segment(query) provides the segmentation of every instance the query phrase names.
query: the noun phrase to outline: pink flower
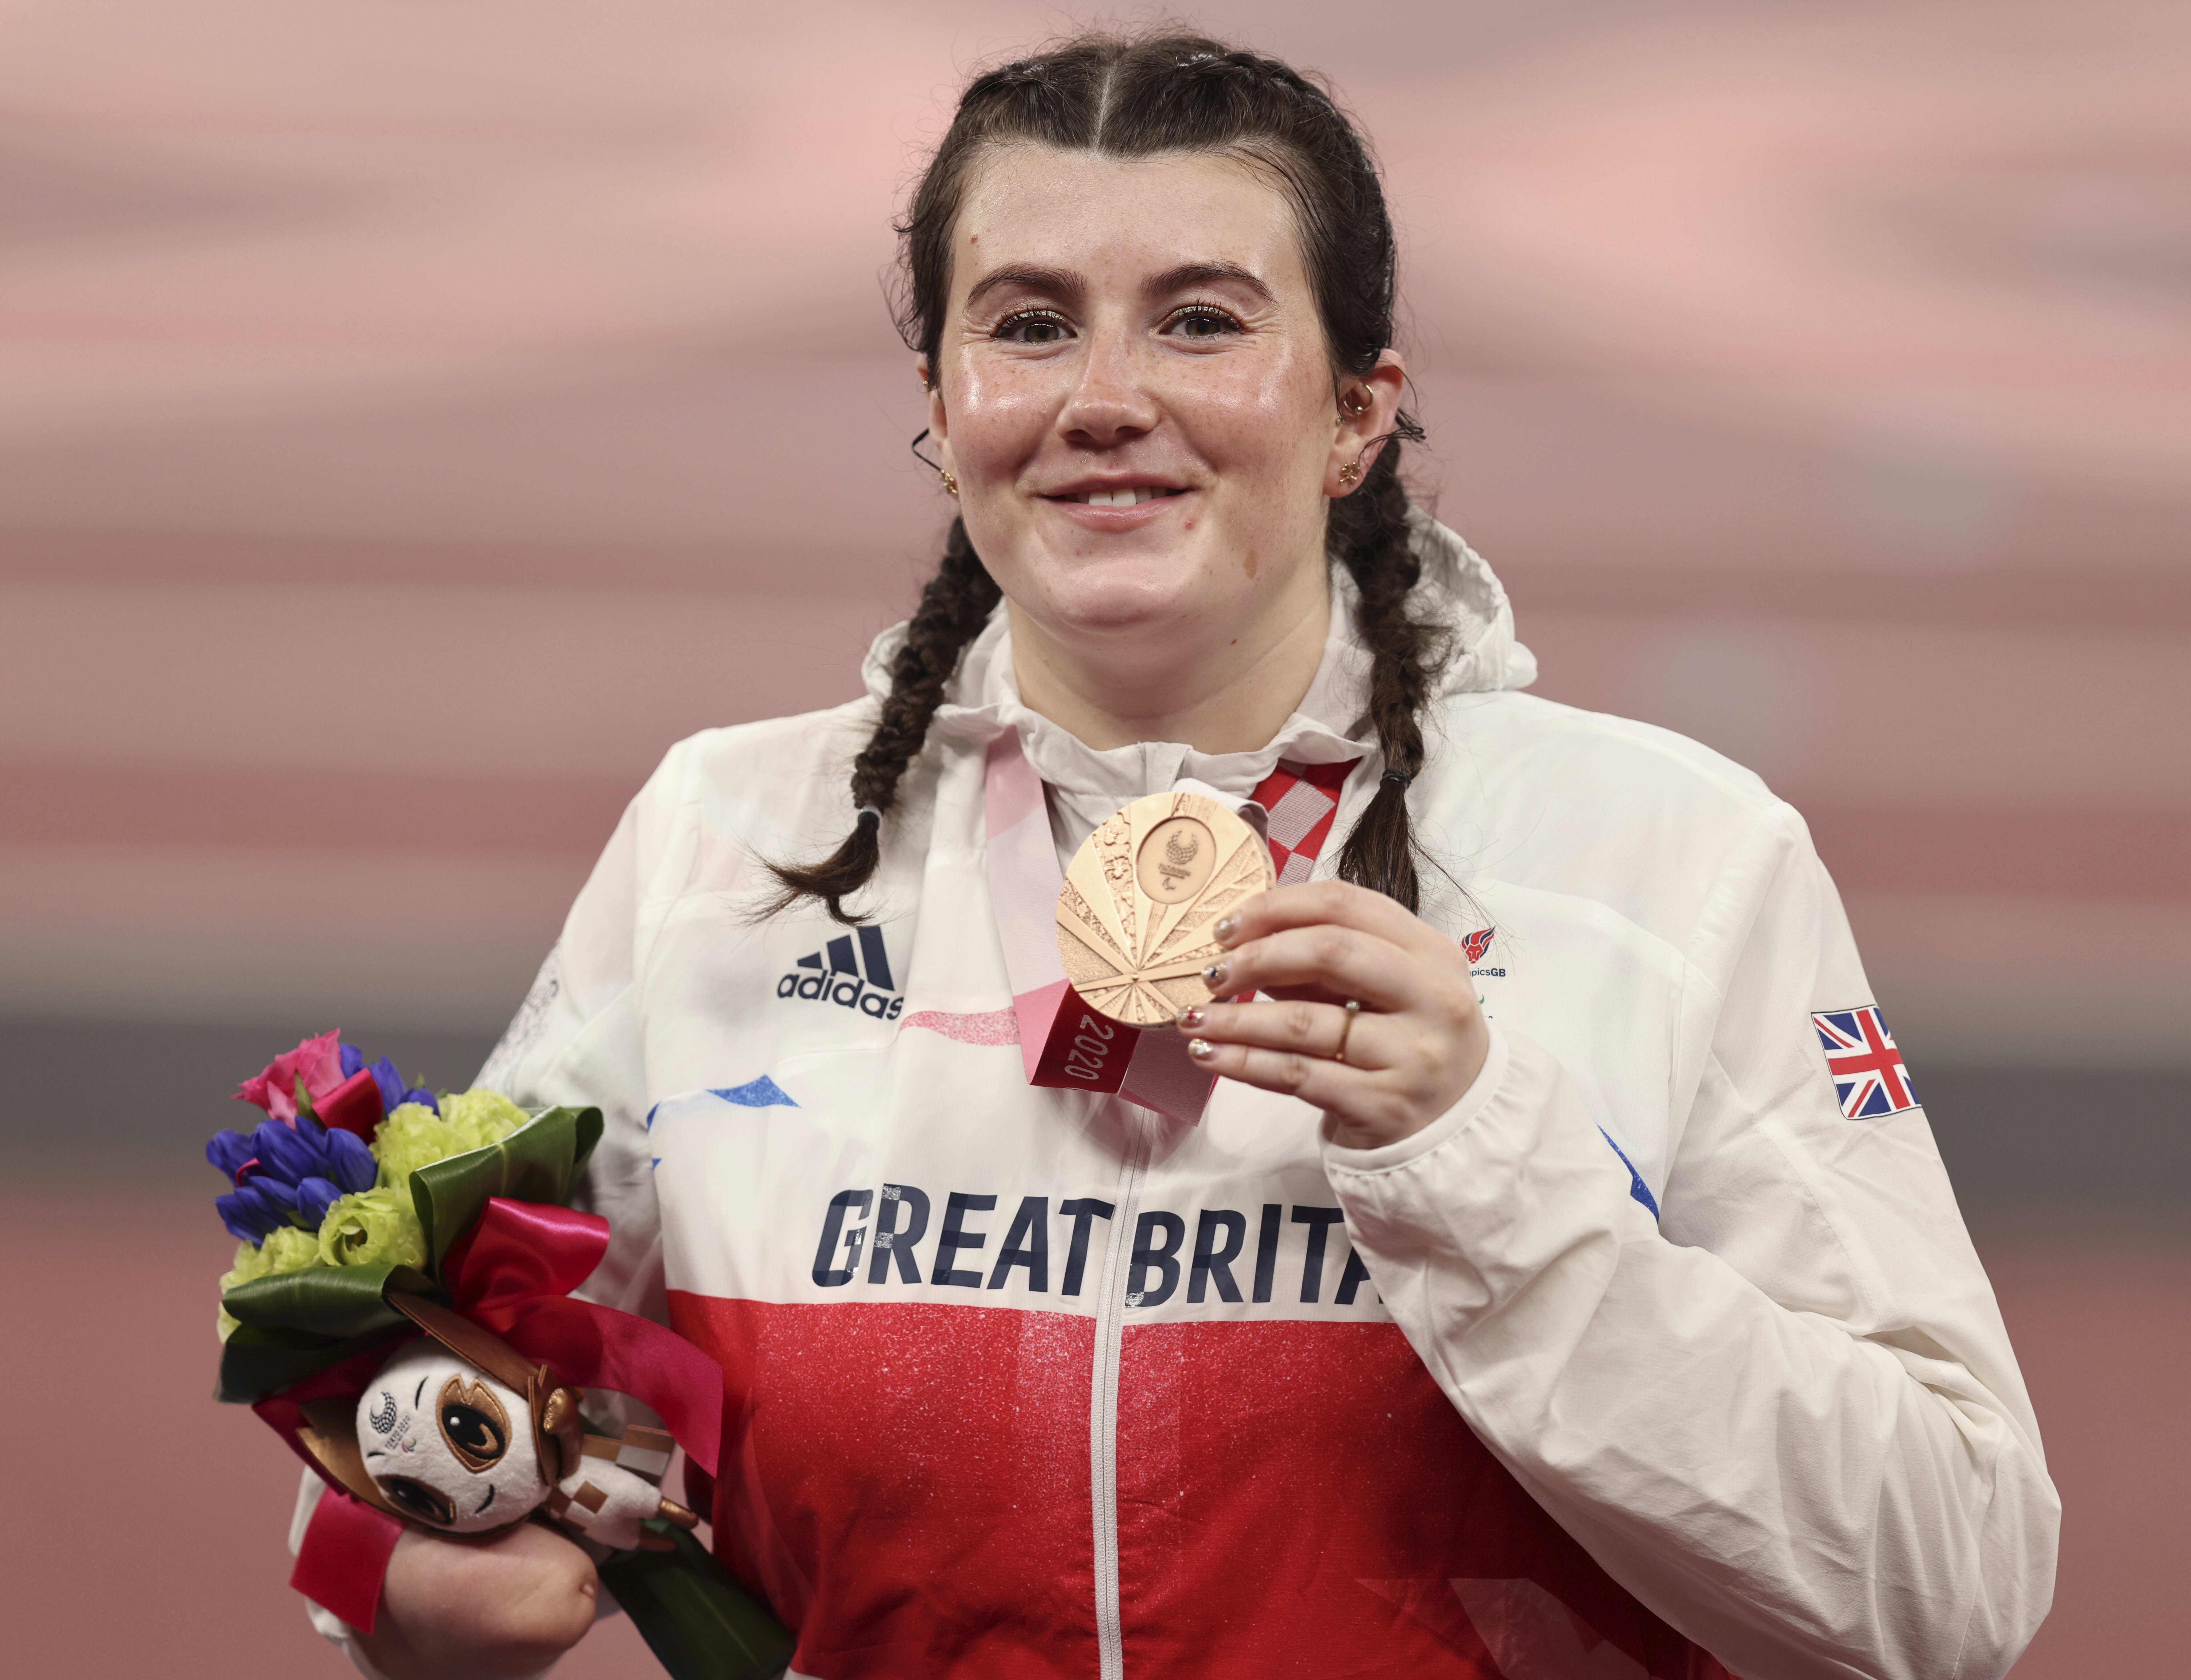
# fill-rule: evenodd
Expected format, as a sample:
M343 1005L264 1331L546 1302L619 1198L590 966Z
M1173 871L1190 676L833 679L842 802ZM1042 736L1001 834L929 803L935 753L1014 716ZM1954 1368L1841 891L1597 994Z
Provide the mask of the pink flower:
M242 1082L236 1097L258 1105L272 1118L293 1125L298 1115L294 1095L296 1081L301 1077L306 1092L316 1103L343 1082L339 1029L304 1041L293 1050L276 1058L264 1071Z

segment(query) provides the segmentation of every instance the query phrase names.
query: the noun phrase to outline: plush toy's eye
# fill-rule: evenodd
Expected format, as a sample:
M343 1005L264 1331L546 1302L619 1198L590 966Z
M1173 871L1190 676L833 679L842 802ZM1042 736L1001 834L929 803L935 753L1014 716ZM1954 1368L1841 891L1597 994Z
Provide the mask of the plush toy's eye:
M467 1467L476 1471L497 1462L507 1450L507 1442L499 1422L481 1410L463 1403L443 1406L439 1418L445 1438Z
M378 1485L391 1502L410 1515L439 1526L447 1526L455 1520L452 1502L441 1493L410 1478L391 1477L379 1479Z
M439 1393L436 1410L441 1433L454 1456L475 1474L499 1461L509 1448L509 1418L498 1399L485 1384L475 1380L467 1387L461 1376L451 1376Z

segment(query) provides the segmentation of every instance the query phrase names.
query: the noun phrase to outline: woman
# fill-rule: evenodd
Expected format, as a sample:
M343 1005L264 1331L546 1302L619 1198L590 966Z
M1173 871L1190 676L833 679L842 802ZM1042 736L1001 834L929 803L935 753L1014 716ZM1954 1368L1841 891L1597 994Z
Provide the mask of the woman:
M1328 97L1286 66L1191 37L1088 37L976 79L917 192L908 231L908 313L941 475L959 512L914 618L877 643L867 701L822 715L709 732L676 747L627 814L485 1082L607 1113L591 1195L617 1232L593 1291L667 1320L724 1362L731 1418L713 1509L718 1551L799 1635L798 1675L894 1675L1998 1676L2022 1650L2049 1603L2057 1507L2013 1357L1915 1100L1887 1041L1838 1087L1821 1032L1880 1030L1839 905L1798 819L1749 774L1667 733L1527 698L1534 669L1489 570L1406 499L1391 230L1371 162ZM1198 1123L1027 1078L999 934L987 840L1012 767L1035 776L1059 862L1125 801L1191 780L1269 806L1283 883L1233 918L1216 989L1265 999L1187 1011L1178 1029L1220 1084ZM485 1547L413 1534L397 1549L367 1659L390 1676L529 1672L575 1640L592 1617L592 1571L568 1542L530 1527Z

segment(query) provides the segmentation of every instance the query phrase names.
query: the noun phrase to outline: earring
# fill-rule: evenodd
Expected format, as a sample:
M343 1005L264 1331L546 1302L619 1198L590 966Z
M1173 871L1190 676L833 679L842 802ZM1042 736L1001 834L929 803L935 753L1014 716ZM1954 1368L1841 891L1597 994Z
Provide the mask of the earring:
M939 477L942 487L948 494L955 499L959 494L958 481L953 474L948 469L938 468Z
M1357 418L1368 412L1372 406L1372 401L1366 392L1357 389L1348 394L1342 402L1343 410L1351 417Z
M1338 474L1338 481L1343 489L1351 489L1361 480L1362 470L1357 464L1351 463L1341 466Z

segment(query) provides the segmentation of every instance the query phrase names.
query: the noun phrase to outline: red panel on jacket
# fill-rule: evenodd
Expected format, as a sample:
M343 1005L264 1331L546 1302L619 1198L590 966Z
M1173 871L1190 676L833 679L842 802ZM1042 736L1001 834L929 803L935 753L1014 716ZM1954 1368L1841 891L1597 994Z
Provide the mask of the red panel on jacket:
M1121 1361L1118 1439L1121 1581L1127 1675L1464 1677L1481 1680L1724 1680L1724 1670L1642 1607L1533 1501L1460 1418L1394 1325L1264 1320L1166 1324L1126 1330Z
M800 1635L793 1667L825 1680L950 1673L972 1677L1096 1675L1088 1436L1094 1322L1075 1315L925 1303L767 1304L671 1292L672 1325L725 1365L728 1404L715 1518L718 1554Z
M1639 1605L1541 1510L1475 1439L1392 1325L1257 1320L1130 1326L1124 1335L1117 1433L1121 1603L1127 1677L1448 1676L1458 1680L1725 1680L1725 1671ZM672 1323L725 1365L729 1401L716 1521L718 1551L800 1634L794 1669L827 1680L907 1676L1085 1677L1097 1672L1089 1436L1094 1325L1088 1317L930 1303L774 1305L671 1293Z

